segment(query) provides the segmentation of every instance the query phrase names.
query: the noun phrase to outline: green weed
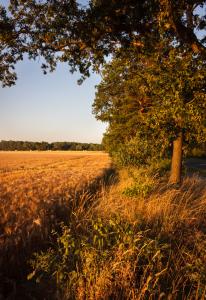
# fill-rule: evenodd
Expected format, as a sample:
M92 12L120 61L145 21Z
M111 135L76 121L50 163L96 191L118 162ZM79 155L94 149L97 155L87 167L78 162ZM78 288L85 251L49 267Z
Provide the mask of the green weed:
M90 296L97 300L101 290L101 295L108 295L100 299L110 299L107 297L113 297L113 299L121 299L121 295L128 294L132 287L137 289L136 294L139 286L144 286L146 282L149 284L144 293L148 292L151 287L156 294L155 288L161 275L166 271L164 261L165 257L169 257L169 245L147 237L149 231L141 232L136 232L133 224L123 224L120 217L110 219L108 224L104 223L101 218L92 221L93 235L90 237L83 236L79 237L72 236L70 230L62 224L62 235L57 234L57 244L54 250L50 248L47 252L39 254L35 253L35 259L29 262L32 266L34 270L28 277L28 279L35 277L37 282L47 280L56 284L58 291L62 291L66 295L64 299L91 299ZM79 297L80 289L83 288L84 298ZM150 268L152 262L153 267L153 271L150 275Z
M133 173L130 171L128 171L129 175L133 178L133 182L130 187L125 188L123 192L120 192L121 195L129 197L138 196L142 197L140 198L144 198L150 193L151 187L156 183L154 182L148 181L148 175L145 173L141 174L137 177L135 177Z

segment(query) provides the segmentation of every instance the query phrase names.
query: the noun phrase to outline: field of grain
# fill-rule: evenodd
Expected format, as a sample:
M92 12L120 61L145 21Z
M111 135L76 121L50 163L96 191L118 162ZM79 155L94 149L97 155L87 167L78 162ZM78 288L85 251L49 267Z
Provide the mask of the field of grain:
M61 197L70 199L74 192L81 191L102 175L105 170L110 166L110 160L107 154L95 152L87 152L83 154L79 152L5 152L0 152L0 204L1 210L0 214L1 222L0 234L2 239L9 235L13 235L18 229L22 230L22 223L30 223L31 219L33 224L40 224L42 216L45 212L45 205L50 206L53 202Z
M46 241L52 241L51 230L56 228L61 221L65 221L67 216L71 216L71 212L83 194L88 193L88 190L98 182L105 172L111 166L111 161L107 154L100 152L15 152L10 152L0 151L0 232L1 270L4 263L3 269L8 270L8 277L10 277L15 268L19 265L15 260L16 252L20 251L24 255L25 249L39 247L41 248ZM5 272L3 278L7 277ZM18 260L22 263L21 259Z

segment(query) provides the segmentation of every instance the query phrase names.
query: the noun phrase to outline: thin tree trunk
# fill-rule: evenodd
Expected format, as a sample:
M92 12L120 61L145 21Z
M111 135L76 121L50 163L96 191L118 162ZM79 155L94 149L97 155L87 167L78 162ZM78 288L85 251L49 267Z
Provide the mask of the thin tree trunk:
M204 142L204 146L205 156L206 158L206 142Z
M180 133L179 137L175 140L173 142L173 152L172 161L171 172L169 182L172 183L180 183L181 179L181 175L182 159L182 153L183 137L183 133Z

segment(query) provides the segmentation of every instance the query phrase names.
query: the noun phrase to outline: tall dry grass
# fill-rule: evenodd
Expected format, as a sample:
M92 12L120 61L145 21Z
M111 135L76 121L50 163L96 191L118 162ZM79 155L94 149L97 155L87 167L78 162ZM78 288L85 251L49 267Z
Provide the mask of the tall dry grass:
M143 189L149 184L152 188L147 194L143 193L132 197L125 196L124 191L134 185L134 181L124 169L120 171L109 188L104 188L85 210L76 224L76 229L69 227L63 229L62 234L58 236L58 243L54 249L37 256L33 262L34 272L31 277L37 278L42 276L42 287L52 282L57 287L53 291L53 299L96 299L100 300L121 299L160 299L164 300L169 299L183 300L205 299L206 293L206 278L205 274L206 264L206 191L205 182L197 177L183 179L181 186L167 184L168 178L158 177L152 173L145 177L142 170L133 169L134 178L145 178Z
M167 178L157 178L155 174L151 174L147 179L147 183L154 182L151 192L152 193L145 198L131 197L126 197L120 194L124 189L132 185L133 179L128 174L126 170L119 170L119 182L110 189L109 192L104 194L95 210L105 218L112 214L122 213L121 215L124 219L132 222L136 222L142 229L143 225L146 229L151 224L167 222L168 224L167 230L173 232L178 224L182 227L182 224L192 225L194 223L200 227L205 220L206 206L206 184L205 180L198 176L194 176L191 178L187 177L183 177L181 186L168 184ZM136 177L140 176L138 170L133 170Z
M113 294L113 299L121 298L126 299L198 299L206 299L206 220L206 182L203 178L196 176L190 177L184 177L180 186L168 184L168 176L160 178L151 173L146 180L146 184L154 183L150 192L147 197L124 197L121 192L133 184L133 180L128 174L126 170L119 170L119 181L97 201L93 211L93 218L98 215L108 224L113 216L120 216L123 223L131 225L133 232L140 233L151 240L147 243L145 240L145 248L150 243L156 246L150 248L146 254L147 259L144 258L145 265L139 266L143 263L138 261L138 252L134 258L128 258L127 264L122 264L122 268L119 272L120 277L119 280L124 283L121 291ZM112 264L121 264L124 259L124 253L121 254L117 261L113 260ZM142 170L133 169L133 172L136 178L142 177ZM109 292L109 296L101 299L110 299L112 293Z

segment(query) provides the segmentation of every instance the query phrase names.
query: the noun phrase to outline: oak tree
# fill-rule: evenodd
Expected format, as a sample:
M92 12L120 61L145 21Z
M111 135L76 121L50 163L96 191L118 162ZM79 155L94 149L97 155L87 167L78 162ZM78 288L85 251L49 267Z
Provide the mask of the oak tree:
M193 141L204 142L204 134L206 126L206 98L205 94L206 84L206 76L205 63L201 61L193 52L186 52L174 46L167 55L162 51L152 55L141 54L130 50L130 56L128 60L128 53L117 54L110 63L106 64L102 72L102 82L97 86L98 90L96 96L93 106L93 112L98 120L110 122L107 132L104 136L104 141L109 149L110 149L120 142L135 136L135 132L150 140L150 147L160 147L160 152L163 147L167 148L170 143L174 144L170 182L179 182L181 177L182 154L183 146L183 138L185 142L184 148ZM126 130L121 131L122 127Z

